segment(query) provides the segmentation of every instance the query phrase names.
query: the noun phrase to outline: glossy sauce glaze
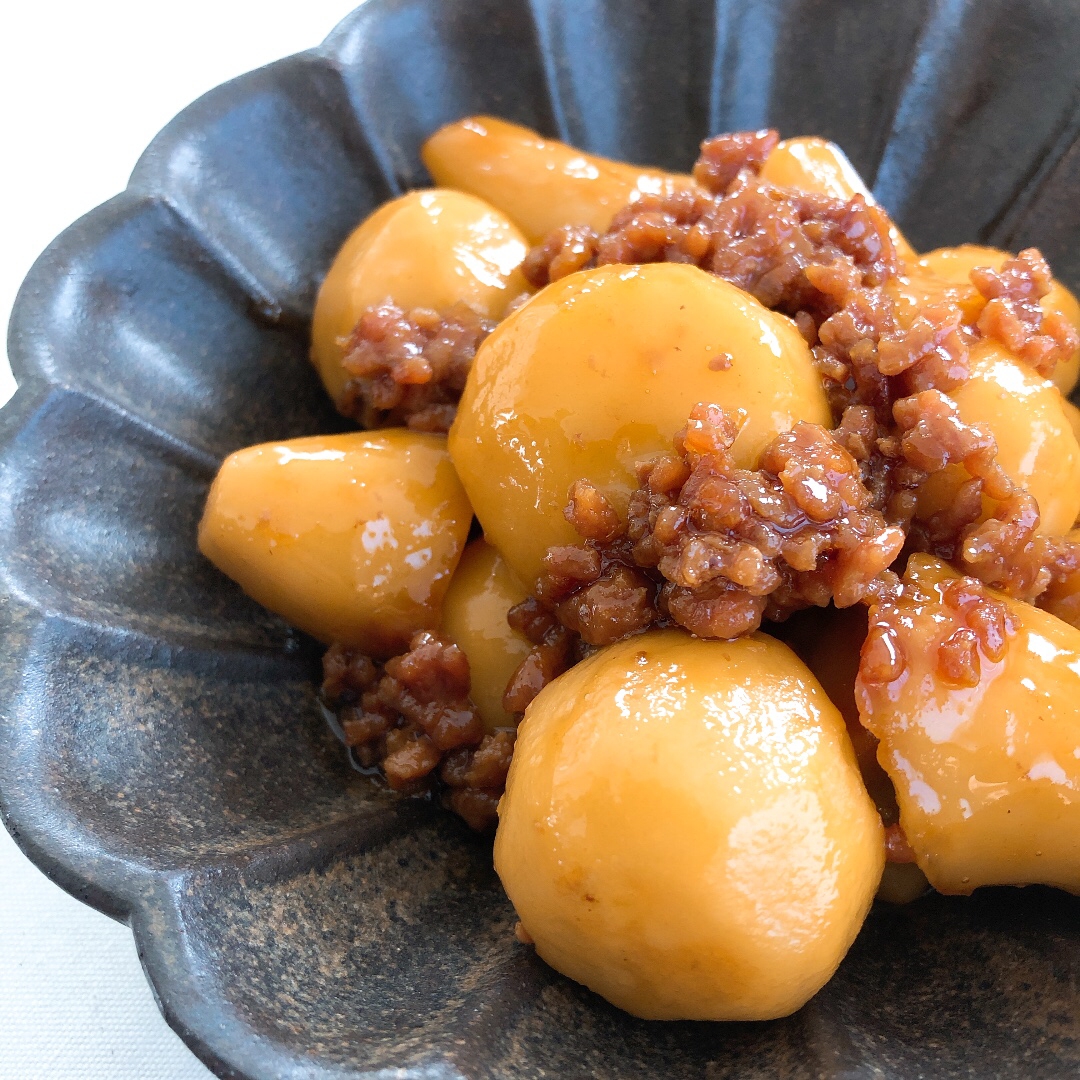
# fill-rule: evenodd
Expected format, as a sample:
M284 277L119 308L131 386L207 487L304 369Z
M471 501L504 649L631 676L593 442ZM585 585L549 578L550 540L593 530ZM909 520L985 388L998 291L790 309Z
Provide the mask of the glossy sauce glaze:
M468 545L455 572L443 605L441 635L458 646L468 658L471 683L470 695L488 730L516 726L516 718L503 708L503 696L511 677L531 651L531 643L508 625L507 614L511 607L526 599L526 592L498 551L481 538Z

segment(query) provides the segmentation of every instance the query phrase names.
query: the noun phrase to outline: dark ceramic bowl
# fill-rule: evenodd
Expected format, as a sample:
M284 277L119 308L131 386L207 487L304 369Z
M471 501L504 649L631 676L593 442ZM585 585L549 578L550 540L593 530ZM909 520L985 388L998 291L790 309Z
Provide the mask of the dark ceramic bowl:
M430 805L395 801L349 769L315 702L318 650L247 599L195 553L195 530L206 488L222 455L248 443L340 428L306 360L308 322L318 281L347 232L382 199L425 180L417 147L439 124L481 110L509 117L607 155L685 169L706 134L768 124L839 141L919 248L974 239L1014 248L1035 242L1074 289L1080 282L1079 5L1060 0L370 0L319 48L254 72L208 94L169 125L142 157L127 191L75 224L39 259L22 290L11 325L10 354L21 388L1 417L0 498L3 646L0 662L0 794L5 822L30 858L72 894L130 924L165 1016L209 1066L225 1077L600 1078L1047 1077L1080 1076L1080 903L1039 889L986 891L969 900L929 898L903 909L877 907L833 982L793 1018L760 1025L638 1023L547 968L512 938L513 914L491 869L490 848Z

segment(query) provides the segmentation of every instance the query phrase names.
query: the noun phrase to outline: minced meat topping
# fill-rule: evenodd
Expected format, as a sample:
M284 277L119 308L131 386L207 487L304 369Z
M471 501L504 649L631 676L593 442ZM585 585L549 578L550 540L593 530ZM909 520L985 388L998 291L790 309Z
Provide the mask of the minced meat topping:
M424 630L413 637L408 652L379 665L360 652L343 645L333 645L324 656L323 698L335 710L346 742L362 767L379 766L391 788L407 794L439 791L447 805L477 831L492 826L512 754L514 731L487 732L469 696L470 680L468 660L459 648Z
M764 450L759 470L737 469L730 451L746 416L699 404L674 442L674 452L639 466L639 486L630 497L627 523L621 523L601 493L580 480L573 488L566 515L586 540L585 547L553 547L546 557L537 595L589 644L602 645L657 624L676 623L702 637L731 638L756 630L764 616L775 620L810 605L850 606L863 598L898 555L905 541L903 530L887 523L862 481L858 462L830 432L805 422L778 437Z
M343 366L348 377L336 403L340 412L369 428L403 425L418 431L445 433L450 429L477 347L495 326L461 303L441 313L418 307L407 312L389 301L364 312L347 343Z
M860 665L860 679L871 694L879 693L904 674L910 664L898 629L905 624L921 649L933 649L935 675L949 686L974 688L980 681L981 655L994 664L1004 658L1010 638L1016 633L1016 622L1004 603L992 596L981 582L969 577L959 577L945 584L940 591L940 598L910 580L874 607Z
M972 283L988 301L978 320L978 328L985 336L996 340L1044 376L1051 375L1056 364L1071 357L1080 343L1076 330L1060 312L1044 313L1038 301L1051 290L1052 276L1048 265L1036 249L1027 249L995 271L990 268L976 268L971 275Z

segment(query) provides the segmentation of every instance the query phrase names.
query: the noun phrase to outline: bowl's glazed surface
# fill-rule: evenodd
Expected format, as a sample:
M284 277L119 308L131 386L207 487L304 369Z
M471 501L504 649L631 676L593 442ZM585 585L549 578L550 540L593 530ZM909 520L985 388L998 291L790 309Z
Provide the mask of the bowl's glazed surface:
M793 1018L761 1025L651 1024L633 1020L548 969L512 937L513 914L491 869L490 847L430 805L397 801L350 771L317 706L318 649L258 608L196 554L195 527L215 464L232 449L261 440L341 429L306 358L308 322L318 281L345 235L380 200L424 181L418 145L438 125L472 112L496 113L610 156L686 169L707 134L773 124L785 134L819 133L840 143L918 248L972 240L1012 248L1038 243L1066 283L1080 285L1080 4L1067 0L369 0L320 47L223 85L187 109L148 148L127 191L75 224L47 250L28 277L12 319L9 349L21 390L0 417L0 620L0 808L13 835L43 870L80 898L132 924L146 968L170 1022L222 1077L600 1077L604 1078L1057 1077L1080 1074L1080 904L1050 890L992 890L966 901L933 897L903 909L877 908L833 982Z

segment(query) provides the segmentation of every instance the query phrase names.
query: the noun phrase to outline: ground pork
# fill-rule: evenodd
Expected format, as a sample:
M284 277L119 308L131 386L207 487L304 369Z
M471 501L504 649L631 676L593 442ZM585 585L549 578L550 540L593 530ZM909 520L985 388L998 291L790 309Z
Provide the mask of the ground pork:
M548 550L538 588L538 599L585 642L598 647L653 626L675 623L702 637L731 638L756 630L764 616L776 621L806 606L850 606L883 584L879 580L904 545L904 530L887 523L862 480L858 461L825 429L805 422L778 436L765 450L758 470L737 469L730 451L746 416L699 404L674 442L673 452L639 466L639 486L630 496L627 523L621 523L601 492L581 480L572 487L565 515L587 542L582 547L562 546Z
M993 663L1003 660L1018 624L1003 602L990 594L982 583L972 577L959 577L943 586L941 605L916 584L907 581L891 596L883 599L872 608L868 634L862 649L859 677L872 693L901 677L908 667L909 659L895 629L898 620L910 617L929 647L936 648L936 672L939 679L950 686L970 688L977 685L981 676L980 653ZM942 626L948 627L948 633L939 641Z
M988 267L975 269L971 275L972 282L987 301L978 321L978 327L984 336L994 339L1048 378L1058 363L1069 359L1080 345L1080 335L1060 312L1044 313L1038 301L1051 290L1052 277L1049 267L1037 249L1030 248L1007 260L997 272Z
M421 308L406 311L390 301L367 310L361 317L347 343L342 365L348 377L336 402L339 411L368 428L406 426L414 430L446 433L451 425L477 347L495 326L461 302L441 313Z
M336 643L324 655L323 699L336 713L345 741L362 767L379 767L391 789L408 794L435 792L475 830L492 828L513 750L515 733L510 730L487 732L469 696L470 677L467 657L459 648L426 631L415 634L406 653L379 664L357 650Z

